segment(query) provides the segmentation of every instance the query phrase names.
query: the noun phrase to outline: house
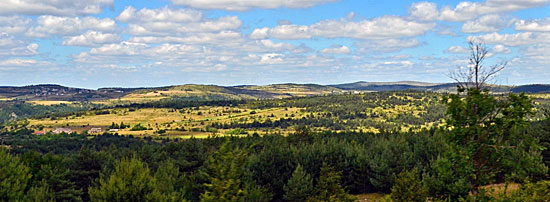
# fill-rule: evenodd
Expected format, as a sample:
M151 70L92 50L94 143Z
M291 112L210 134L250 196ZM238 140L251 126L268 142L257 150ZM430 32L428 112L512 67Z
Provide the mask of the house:
M88 130L88 133L91 134L102 133L102 128L90 128L92 129Z
M55 134L60 134L64 132L68 134L72 133L72 130L68 128L57 128L52 132Z
M37 135L44 135L45 133L45 131L35 131L34 134Z
M109 132L118 132L120 130L118 129L110 129Z

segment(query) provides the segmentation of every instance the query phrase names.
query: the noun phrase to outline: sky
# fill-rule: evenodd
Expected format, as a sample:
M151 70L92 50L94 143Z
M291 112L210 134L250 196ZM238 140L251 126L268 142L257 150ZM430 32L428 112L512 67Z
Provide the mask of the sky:
M489 51L486 66L506 62L507 66L494 82L498 84L511 85L550 83L550 0L496 0L474 1L446 0L430 1L378 0L1 0L0 13L0 85L18 86L47 83L86 88L115 87L143 87L188 84L243 85L261 85L279 83L301 83L334 84L361 81L418 81L439 83L452 81L448 75L459 68L466 68L468 64L468 41L483 42Z

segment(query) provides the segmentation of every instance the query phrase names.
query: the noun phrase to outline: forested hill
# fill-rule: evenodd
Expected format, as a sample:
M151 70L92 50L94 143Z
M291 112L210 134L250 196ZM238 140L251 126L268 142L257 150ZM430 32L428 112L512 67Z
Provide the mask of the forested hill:
M188 100L222 100L263 99L296 97L320 95L365 92L397 91L404 90L413 90L437 92L452 92L456 91L456 83L428 83L412 81L390 82L368 82L360 81L360 82L330 85L304 84L294 84L290 83L284 84L260 85L224 86L210 85L202 85L192 84L160 87L148 88L102 88L95 90L91 89L75 88L58 85L49 84L25 86L21 87L5 86L0 86L0 100L8 100L12 99L27 100L47 100L70 101L91 101L115 99L132 100L155 100L167 98L180 98ZM550 92L550 84L533 84L531 85L512 86L494 85L490 87L493 92L508 92L545 93Z

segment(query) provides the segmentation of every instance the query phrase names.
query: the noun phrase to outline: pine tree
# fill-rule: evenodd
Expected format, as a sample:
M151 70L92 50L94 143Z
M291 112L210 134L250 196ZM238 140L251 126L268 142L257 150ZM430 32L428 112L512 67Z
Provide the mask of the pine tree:
M241 181L243 173L243 168L247 155L245 151L238 149L232 149L230 140L228 139L220 148L220 149L209 158L205 164L207 171L206 171L210 178L210 183L205 184L206 190L201 196L200 198L202 202L212 202L216 201L223 202L238 201L244 197L244 193L243 186Z
M298 165L292 174L292 177L288 181L284 188L285 193L283 197L286 201L293 202L300 202L305 201L309 198L313 191L313 181L310 175L305 171L301 165Z
M427 198L427 188L422 182L419 177L418 170L414 169L413 171L404 171L399 174L396 179L395 183L391 189L391 194L390 196L393 202L425 202Z
M0 149L0 201L18 201L22 200L25 195L25 191L31 178L30 169L25 165L21 161L18 156L13 156L8 153L2 149Z
M205 174L209 176L210 182L205 184L206 190L200 197L200 202L221 202L244 201L254 201L259 202L271 200L271 195L263 188L258 186L254 186L249 183L243 182L244 168L248 155L248 151L241 149L233 149L229 138L217 152L212 155L205 163L206 170Z
M315 189L315 195L308 200L310 202L354 202L357 198L347 193L344 188L340 185L341 177L341 172L337 172L331 167L325 164L321 169L321 171L319 179Z
M182 180L179 169L172 161L168 160L161 163L154 175L156 182L156 188L161 194L163 198L159 201L173 202L180 201L184 201L183 197L184 193L182 191L182 184L181 180Z
M138 201L148 202L149 201L157 201L161 197L155 185L156 181L150 174L148 167L142 162L135 157L131 157L130 159L124 157L115 167L115 169L110 176L100 178L99 187L90 187L89 192L91 201L104 202L115 202Z

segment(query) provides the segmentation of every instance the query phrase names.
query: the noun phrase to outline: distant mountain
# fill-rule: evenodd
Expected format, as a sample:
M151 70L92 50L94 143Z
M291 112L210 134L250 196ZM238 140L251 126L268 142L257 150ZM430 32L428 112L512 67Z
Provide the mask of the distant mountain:
M512 88L512 92L517 93L521 92L532 93L550 93L550 84L534 84L530 85L526 85L518 86Z
M456 92L458 83L430 83L411 81L389 82L366 82L362 81L358 82L344 84L330 85L330 86L346 90L371 91L379 92L382 91L390 91L411 90L415 90L437 92ZM496 92L509 92L512 87L500 85L490 85L491 91ZM521 90L518 92L522 92Z
M69 101L85 101L116 100L122 102L145 102L169 98L173 99L194 100L216 100L239 99L266 99L335 94L353 93L360 92L414 90L438 92L455 92L457 83L430 83L411 81L387 82L367 82L361 81L359 82L331 85L305 84L299 84L287 83L283 84L261 85L222 86L212 85L203 85L191 84L149 88L101 88L96 90L79 88L74 88L51 84L35 85L19 87L5 86L0 86L0 99L38 100ZM494 85L490 86L491 90L495 92L505 92L550 93L550 84L534 84L511 87L510 86Z
M35 85L19 87L4 86L0 86L0 97L11 98L9 99L32 100L51 100L74 101L87 101L111 99L121 97L129 93L138 89L124 88L104 88L96 90L78 88L74 88L50 84L44 84L40 85Z

